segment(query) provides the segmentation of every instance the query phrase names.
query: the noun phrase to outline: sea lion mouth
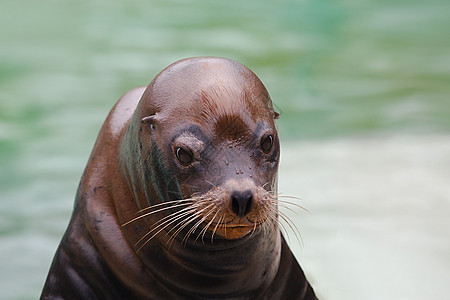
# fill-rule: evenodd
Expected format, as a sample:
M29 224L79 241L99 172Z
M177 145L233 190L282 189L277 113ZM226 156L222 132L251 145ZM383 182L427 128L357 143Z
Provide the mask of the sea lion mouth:
M217 223L205 224L211 232L227 239L238 239L243 237L249 234L253 234L258 229L265 224L267 220L262 220L258 222L254 222L247 219L245 223L235 223L236 220L232 220L226 223Z
M258 227L264 224L267 220L265 220L253 221L247 218L245 223L241 222L236 222L236 219L233 219L227 222L223 222L219 223L215 222L209 224L210 229L212 227L214 228L220 226L220 227L229 228L240 228L249 227L253 228Z
M216 234L226 239L231 240L239 239L244 237L255 232L257 228L260 228L257 226L226 226L215 229L215 234Z
M241 228L252 227L257 226L256 224L254 225L236 224L238 225L225 226L223 227L230 228Z

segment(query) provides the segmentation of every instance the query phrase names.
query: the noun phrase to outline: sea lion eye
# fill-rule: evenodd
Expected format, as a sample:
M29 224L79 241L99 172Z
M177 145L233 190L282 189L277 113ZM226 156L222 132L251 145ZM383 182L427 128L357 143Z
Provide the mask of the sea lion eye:
M267 154L268 153L270 152L273 146L274 140L274 138L272 134L270 134L262 139L260 146L263 152Z
M189 165L193 160L193 156L191 152L181 147L176 147L175 150L176 157L179 162L183 165Z

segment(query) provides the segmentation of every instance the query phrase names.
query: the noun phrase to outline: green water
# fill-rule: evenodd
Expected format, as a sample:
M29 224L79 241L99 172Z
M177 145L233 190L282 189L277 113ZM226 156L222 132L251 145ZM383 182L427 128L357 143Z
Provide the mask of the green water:
M386 180L386 173L401 174L407 177L413 174L400 172L423 161L410 181L416 184L400 189L395 177L385 185L394 196L389 203L407 203L399 200L420 185L425 179L433 198L417 197L415 203L437 199L435 210L448 212L450 193L444 180L449 168L450 96L450 3L446 0L424 1L335 1L329 0L279 1L162 1L111 1L1 0L0 5L0 299L34 299L38 297L55 249L68 221L78 181L103 120L116 100L130 88L148 83L164 67L179 59L192 56L221 56L238 60L253 70L266 85L281 116L279 127L286 151L287 164L299 168L286 172L308 183L297 190L295 182L279 184L293 195L309 195L308 207L315 209L311 216L298 215L306 248L295 252L322 295L329 299L358 299L368 289L383 285L357 284L362 275L370 276L370 267L354 274L355 286L342 289L330 283L347 275L336 271L333 278L327 277L325 263L336 262L334 270L341 270L331 251L327 252L327 233L333 232L333 221L316 226L318 220L342 216L358 225L373 219L374 213L361 221L359 214L367 209L347 210L355 203L342 200L348 198L346 191L354 189L353 181L365 177L353 176L360 166L373 167L364 155L382 145L377 153L368 156L385 166L361 183L364 192L357 197L369 199L380 189L363 183ZM346 161L342 184L348 187L330 194L319 191L323 179L334 180L327 171L334 158ZM449 231L441 232L434 240L430 249L441 254L434 263L439 278L450 275L442 269L449 267L450 250L443 238ZM406 217L414 219L420 210L428 223L438 218L427 202ZM332 244L342 250L364 240L356 238ZM410 240L427 240L428 232L419 230L430 227L412 224L419 234ZM413 299L405 289L394 292L392 299ZM346 213L339 216L340 209L329 209L336 198ZM422 259L429 259L420 246L410 244ZM386 234L398 225L387 222L382 232ZM419 278L413 277L407 285L419 286ZM368 292L365 299L378 299ZM416 295L425 295L422 289L417 288ZM443 287L438 279L433 288ZM314 166L307 165L310 158L316 162ZM445 228L450 226L448 222L442 221ZM398 278L405 274L398 270Z

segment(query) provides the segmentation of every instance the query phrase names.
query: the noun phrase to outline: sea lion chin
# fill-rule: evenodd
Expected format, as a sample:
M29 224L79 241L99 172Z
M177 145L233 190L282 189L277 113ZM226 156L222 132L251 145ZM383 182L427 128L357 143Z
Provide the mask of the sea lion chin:
M278 226L277 176L280 148L275 120L279 115L274 111L268 91L254 73L237 62L223 58L202 57L182 60L169 66L156 76L148 86L134 89L124 95L112 109L102 128L80 183L72 218L55 256L42 295L43 299L62 297L116 299L316 299L312 289L282 236Z

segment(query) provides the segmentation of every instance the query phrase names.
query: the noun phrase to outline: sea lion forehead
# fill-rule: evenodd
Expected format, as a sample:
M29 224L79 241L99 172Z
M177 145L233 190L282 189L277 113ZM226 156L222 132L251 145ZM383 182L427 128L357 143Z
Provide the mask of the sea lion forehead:
M181 60L167 67L157 75L150 85L146 94L153 94L152 100L157 110L171 109L178 105L177 109L182 106L196 105L204 93L217 92L228 90L233 90L237 93L251 95L248 100L253 100L257 98L270 108L270 98L264 86L257 76L250 70L243 65L235 61L223 58L207 57L200 57Z
M230 137L238 135L243 132L252 132L258 122L264 119L273 126L273 113L272 104L268 93L261 81L253 72L240 63L229 59L209 57L201 57L181 60L169 66L159 73L148 87L142 98L145 114L150 115L157 115L156 119L166 130L170 131L178 124L196 124L207 129L212 133L224 132L224 129L233 129L233 133Z

